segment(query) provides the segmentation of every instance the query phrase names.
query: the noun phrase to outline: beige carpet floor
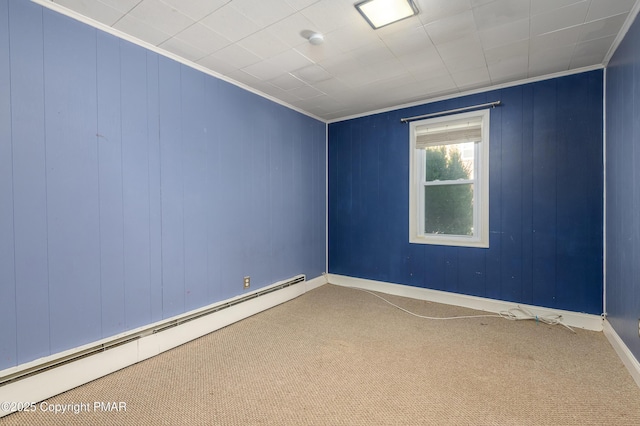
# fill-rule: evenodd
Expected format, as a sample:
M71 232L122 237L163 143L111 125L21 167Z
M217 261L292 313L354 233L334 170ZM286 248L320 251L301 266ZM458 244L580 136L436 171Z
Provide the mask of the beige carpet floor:
M0 420L0 425L404 425L640 425L640 391L602 333L579 330L574 334L562 327L526 321L516 322L496 318L432 321L413 317L364 292L327 284L300 297L160 355L47 400L48 404L90 404L91 412L56 414L47 412L15 413ZM440 316L480 314L471 310L392 296L384 296L395 303L423 315ZM93 412L94 401L126 402L126 412Z

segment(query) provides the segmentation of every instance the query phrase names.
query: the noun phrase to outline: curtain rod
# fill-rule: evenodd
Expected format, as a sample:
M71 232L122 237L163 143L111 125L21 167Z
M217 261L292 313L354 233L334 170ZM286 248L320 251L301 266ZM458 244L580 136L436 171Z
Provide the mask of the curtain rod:
M495 101L493 102L465 107L450 110L422 115L405 118L401 118L400 122L408 122L420 119L450 114L460 112L467 111L473 109L481 108L486 107L490 107L494 108L499 105L501 105L501 101Z

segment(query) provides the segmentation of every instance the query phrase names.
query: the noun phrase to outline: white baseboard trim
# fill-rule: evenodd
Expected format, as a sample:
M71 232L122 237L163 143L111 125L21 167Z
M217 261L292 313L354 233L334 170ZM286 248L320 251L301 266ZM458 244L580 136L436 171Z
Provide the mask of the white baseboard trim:
M540 316L555 314L562 315L563 323L570 326L595 331L603 331L603 321L602 316L528 305L454 293L403 285L332 274L328 274L328 282L339 286L354 287L405 297L474 309L488 312L497 313L518 306L524 307L533 313Z
M243 302L223 310L185 323L162 332L150 335L94 355L83 358L23 379L8 383L0 388L0 402L32 402L36 403L126 367L154 356L270 308L293 299L327 283L326 274ZM0 371L0 376L11 374L78 351L101 342L100 341L14 367ZM0 405L0 418L16 410L6 410ZM115 337L134 334L134 330ZM279 284L279 283L255 291L257 292ZM224 301L213 305L219 305L229 301ZM209 307L204 307L195 311L201 311Z
M624 342L606 319L604 322L603 329L604 334L616 352L623 363L638 386L640 387L640 364Z

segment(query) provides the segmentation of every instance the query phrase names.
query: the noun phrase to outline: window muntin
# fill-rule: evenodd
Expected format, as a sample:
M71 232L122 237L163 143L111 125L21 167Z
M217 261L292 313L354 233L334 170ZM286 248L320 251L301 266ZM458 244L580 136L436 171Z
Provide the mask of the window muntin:
M416 243L484 247L488 247L488 178L489 110L467 113L412 122L410 134L411 157L410 220L410 242Z

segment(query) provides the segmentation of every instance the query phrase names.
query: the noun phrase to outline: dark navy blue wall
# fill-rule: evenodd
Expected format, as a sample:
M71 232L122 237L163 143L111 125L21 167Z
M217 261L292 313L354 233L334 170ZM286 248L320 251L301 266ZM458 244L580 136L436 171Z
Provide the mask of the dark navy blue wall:
M637 359L640 359L640 338L638 338L638 320L640 316L640 140L640 23L636 19L610 61L606 73L606 210L606 308L610 323Z
M112 335L242 293L242 276L252 276L252 290L301 273L312 279L325 270L325 124L27 1L0 0L0 370Z
M331 273L594 314L602 313L602 262L603 200L602 126L603 72L594 71L585 73L329 124L329 269ZM400 118L489 102L497 100L504 104L491 112L490 132L490 248L484 249L408 244L409 126L400 122Z

